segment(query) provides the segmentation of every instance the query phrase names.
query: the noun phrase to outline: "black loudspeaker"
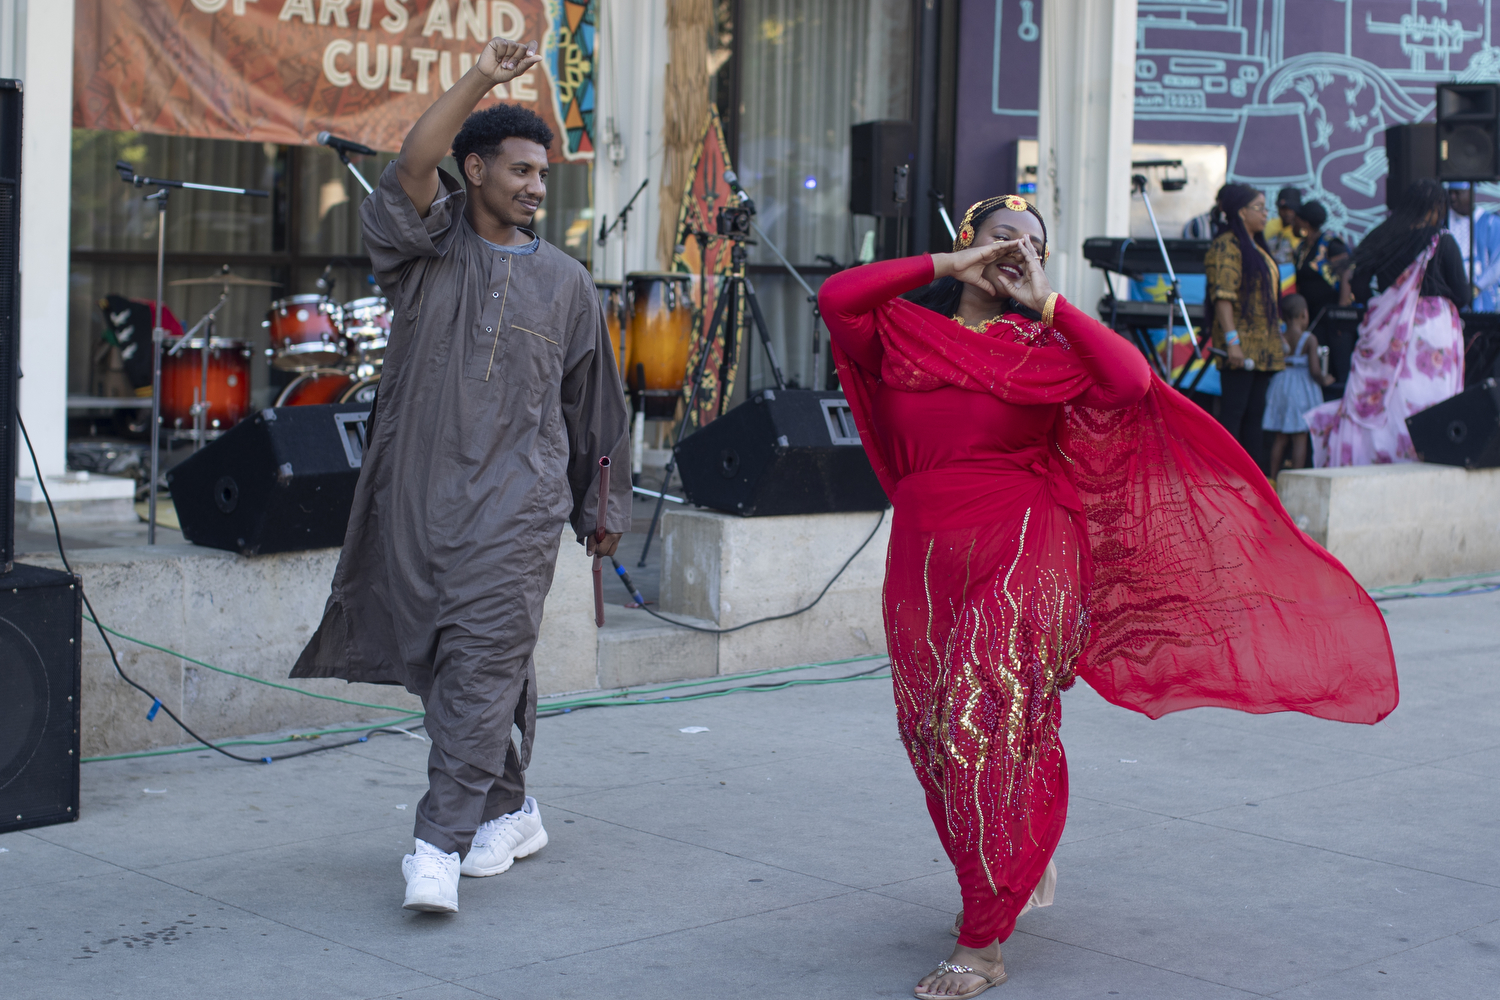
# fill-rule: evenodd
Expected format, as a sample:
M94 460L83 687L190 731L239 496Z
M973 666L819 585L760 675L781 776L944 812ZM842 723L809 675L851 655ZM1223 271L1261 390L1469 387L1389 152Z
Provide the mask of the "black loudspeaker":
M68 573L19 564L0 580L0 833L79 819L81 633L82 603L78 578Z
M248 555L342 546L363 457L370 406L362 403L270 408L244 420L166 474L170 492L185 537L193 543Z
M866 456L845 397L839 392L767 389L683 440L674 450L686 497L694 504L745 516L759 516L883 510L890 504Z
M867 121L851 126L851 160L849 209L852 214L886 217L899 217L909 213L911 171L916 168L916 125L907 121Z
M1436 165L1438 178L1447 181L1500 181L1500 84L1488 83L1462 84L1438 84L1436 89L1437 115L1436 131L1437 149Z
M14 554L15 484L18 471L17 428L15 416L18 403L19 343L19 253L22 93L20 80L0 80L0 574L10 570Z
M1393 211L1398 207L1411 183L1422 178L1437 178L1437 126L1433 123L1418 123L1387 127L1384 133L1388 165L1388 175L1386 179L1386 207Z
M1490 468L1500 466L1500 385L1493 377L1451 398L1407 418L1406 422L1414 448L1425 462L1472 468Z

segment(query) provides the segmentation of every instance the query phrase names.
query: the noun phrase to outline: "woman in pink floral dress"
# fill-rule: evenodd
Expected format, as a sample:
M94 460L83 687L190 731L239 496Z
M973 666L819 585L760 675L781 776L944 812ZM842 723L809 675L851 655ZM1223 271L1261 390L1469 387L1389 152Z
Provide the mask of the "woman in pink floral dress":
M1446 195L1437 180L1425 179L1412 183L1404 204L1362 242L1354 253L1354 271L1343 292L1344 305L1356 298L1368 300L1343 398L1311 409L1305 415L1311 434L1316 468L1418 461L1405 425L1406 417L1458 394L1463 384L1463 330L1457 310L1469 303L1470 291L1460 251L1452 236L1439 226L1447 213ZM1371 297L1372 281L1379 292Z

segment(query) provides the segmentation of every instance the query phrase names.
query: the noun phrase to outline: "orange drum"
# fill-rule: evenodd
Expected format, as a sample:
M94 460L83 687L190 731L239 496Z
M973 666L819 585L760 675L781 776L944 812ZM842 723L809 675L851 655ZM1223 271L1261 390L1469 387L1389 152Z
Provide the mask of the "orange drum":
M361 380L344 371L333 369L318 369L302 374L286 386L277 398L276 407L356 402L373 403L375 390L380 380L380 374Z
M625 276L630 303L629 322L631 342L627 365L629 387L643 397L645 414L649 417L672 418L686 377L693 330L692 276L678 272L636 272Z
M358 299L345 303L343 307L344 326L343 331L351 352L360 365L378 365L382 363L389 336L393 312L386 298L377 296Z
M626 376L626 369L630 353L631 340L629 318L623 286L621 282L596 282L596 286L605 315L607 327L615 354L617 366L623 380Z
M215 338L208 342L207 387L203 392L203 338L189 340L175 355L169 352L180 340L170 341L162 356L161 390L162 394L160 408L163 428L189 431L194 427L193 408L197 401L207 399L205 430L211 433L227 430L250 412L251 346L247 341Z
M277 369L299 371L340 364L344 361L347 352L342 331L343 309L326 296L310 294L292 296L273 302L266 321L274 354L273 364Z

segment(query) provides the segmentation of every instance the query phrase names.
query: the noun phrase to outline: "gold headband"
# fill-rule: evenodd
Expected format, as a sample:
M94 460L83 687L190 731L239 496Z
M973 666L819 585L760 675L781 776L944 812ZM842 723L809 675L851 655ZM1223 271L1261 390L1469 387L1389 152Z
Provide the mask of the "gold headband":
M1007 210L1019 212L1028 212L1031 208L1024 199L1015 195L1003 195L985 199L971 205L965 214L958 230L957 236L953 244L953 253L967 248L972 244L975 234L972 221L977 214L981 214L998 205ZM1050 249L1044 245L1043 256L1044 262L1050 255Z

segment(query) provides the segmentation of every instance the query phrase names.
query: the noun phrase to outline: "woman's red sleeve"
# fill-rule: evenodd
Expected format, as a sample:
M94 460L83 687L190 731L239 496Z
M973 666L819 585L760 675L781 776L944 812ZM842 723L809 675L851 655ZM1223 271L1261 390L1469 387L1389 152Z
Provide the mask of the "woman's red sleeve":
M1095 409L1121 409L1136 403L1145 397L1151 383L1151 371L1143 355L1126 340L1059 296L1054 309L1053 327L1063 335L1094 383L1072 402Z
M863 265L834 274L823 282L818 294L820 312L829 329L832 341L860 367L873 374L880 372L883 351L875 324L874 310L893 298L933 281L934 267L931 254Z

